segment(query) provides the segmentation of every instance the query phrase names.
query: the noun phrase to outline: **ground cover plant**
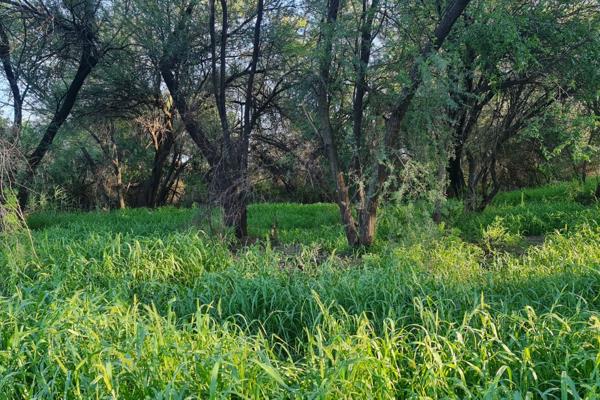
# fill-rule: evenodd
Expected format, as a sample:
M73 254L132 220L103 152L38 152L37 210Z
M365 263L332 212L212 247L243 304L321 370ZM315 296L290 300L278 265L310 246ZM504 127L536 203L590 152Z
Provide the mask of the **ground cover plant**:
M444 224L436 226L413 205L385 211L384 238L369 252L350 252L341 229L336 223L336 205L255 204L249 214L257 241L245 247L233 246L229 239L206 235L202 226L188 224L197 209L126 210L107 213L40 213L29 216L33 243L15 234L3 237L0 292L0 398L155 398L172 399L195 398L540 398L551 399L600 397L600 229L595 222L597 208L540 196L519 206L508 200L520 195L508 192L487 213L453 216L460 211L450 206ZM514 249L501 244L520 240L545 207L561 213L560 228L551 220L538 226L544 242ZM401 232L420 229L430 240ZM398 224L392 241L392 221ZM275 222L278 237L270 237ZM531 197L540 190L521 192Z
M598 208L595 199L596 180L591 180L584 184L577 181L552 184L530 189L517 190L500 194L495 198L493 203L482 212L477 214L466 215L462 213L454 213L453 218L453 223L463 231L463 236L475 241L484 231L482 227L489 226L495 219L501 219L503 224L510 232L527 236L541 236L556 230L565 231L586 224L595 225L599 220Z
M0 0L0 399L600 399L600 3L596 0L292 0Z

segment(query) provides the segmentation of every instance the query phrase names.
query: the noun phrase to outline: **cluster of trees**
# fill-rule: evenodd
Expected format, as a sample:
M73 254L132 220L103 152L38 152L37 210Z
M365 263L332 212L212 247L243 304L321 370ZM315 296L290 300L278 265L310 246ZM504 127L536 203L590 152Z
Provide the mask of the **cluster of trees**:
M378 206L393 192L410 192L414 186L433 193L437 219L444 196L462 198L468 210L482 210L503 186L535 184L538 180L586 176L594 172L599 128L600 96L600 5L594 0L437 0L419 1L373 0L0 0L0 45L5 97L2 132L3 154L13 151L8 177L23 209L31 203L30 194L58 184L79 207L157 206L187 201L200 201L221 206L225 222L240 238L247 235L246 204L261 195L272 196L278 191L289 199L336 200L350 246L369 246L375 238ZM9 185L2 183L1 201Z

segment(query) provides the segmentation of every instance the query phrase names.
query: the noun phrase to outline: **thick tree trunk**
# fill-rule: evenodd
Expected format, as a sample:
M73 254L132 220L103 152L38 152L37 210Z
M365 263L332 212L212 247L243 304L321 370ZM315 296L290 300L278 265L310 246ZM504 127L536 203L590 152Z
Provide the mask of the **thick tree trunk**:
M223 221L226 227L232 229L238 239L244 239L247 235L247 198L248 188L244 187L244 182L235 181L235 177L240 175L235 171L228 171L226 163L222 163L211 169L211 184L209 189L210 197L210 203L219 206L223 212Z
M188 164L189 160L184 163L181 162L181 155L178 150L175 150L169 167L157 195L157 204L164 205L170 202L173 202L176 194L180 175ZM169 195L171 195L171 199L169 199Z
M482 165L478 166L472 154L467 153L467 157L469 164L469 176L465 201L464 203L465 211L471 212L478 211L483 211L493 200L500 190L500 184L497 178L496 170L497 162L495 153L496 149L493 155L488 159L481 162Z
M338 171L336 177L336 182L337 202L348 242L351 246L355 247L359 245L359 235L357 231L355 219L352 214L351 203L348 187L347 186L342 172ZM331 167L332 174L336 167Z
M233 229L235 234L238 239L243 239L248 236L247 225L247 206L245 196L235 193L228 198L226 198L223 204L224 222L226 226Z
M359 245L368 247L372 245L375 239L376 232L377 216L377 202L369 204L369 207L359 211Z

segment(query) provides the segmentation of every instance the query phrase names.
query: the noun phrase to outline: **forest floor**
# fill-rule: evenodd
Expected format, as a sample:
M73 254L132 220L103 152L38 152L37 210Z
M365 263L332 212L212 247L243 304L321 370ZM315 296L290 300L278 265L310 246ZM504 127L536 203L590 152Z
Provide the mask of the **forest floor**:
M382 212L377 241L371 251L352 252L347 247L335 205L255 204L248 212L253 245L231 247L231 240L212 224L198 217L198 209L125 210L107 213L40 212L29 216L30 233L6 234L0 241L0 398L117 398L121 399L248 398L304 398L337 399L381 398L600 399L600 208L578 184L566 183L501 194L483 213L465 214L458 203L448 202L443 224L432 224L428 207L417 204L386 207Z

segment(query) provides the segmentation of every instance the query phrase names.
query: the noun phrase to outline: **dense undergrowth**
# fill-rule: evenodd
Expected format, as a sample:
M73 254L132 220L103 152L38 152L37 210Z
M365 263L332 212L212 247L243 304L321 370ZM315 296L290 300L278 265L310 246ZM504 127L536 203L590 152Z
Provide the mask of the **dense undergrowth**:
M335 205L260 204L250 208L251 234L265 239L242 249L192 223L198 210L165 209L94 213L38 213L29 218L34 244L14 234L3 238L0 270L0 398L119 398L123 399L244 398L423 398L556 399L600 397L600 236L598 206L580 203L571 184L503 194L482 214L463 214L459 207L450 203L444 224L437 226L428 221L428 210L415 205L386 208L374 251L354 254L346 248ZM531 235L544 236L541 244L529 245L525 237ZM276 224L277 237L268 234Z

